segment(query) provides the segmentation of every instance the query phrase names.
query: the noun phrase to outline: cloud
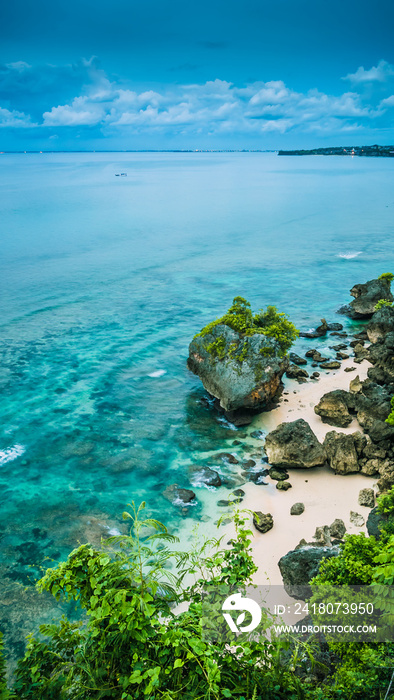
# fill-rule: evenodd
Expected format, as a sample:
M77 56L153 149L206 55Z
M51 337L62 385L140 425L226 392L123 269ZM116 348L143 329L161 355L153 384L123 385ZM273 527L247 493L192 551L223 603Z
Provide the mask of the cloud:
M349 74L342 79L356 84L360 83L379 82L384 82L394 77L394 66L383 60L381 60L376 67L374 66L367 70L361 65L354 74Z
M35 126L31 121L30 116L18 111L14 110L11 111L5 108L0 108L0 128L8 127L9 128L26 128Z
M303 92L295 91L281 80L261 81L239 86L225 80L217 79L205 82L180 85L170 84L159 89L136 90L134 86L118 79L110 79L101 68L97 58L62 67L47 66L43 72L22 61L0 67L0 86L4 87L8 102L4 100L0 118L0 125L19 127L33 126L47 129L78 128L78 135L84 129L102 136L155 133L176 136L180 134L240 134L253 135L299 133L337 134L391 127L391 111L394 104L394 89L391 85L394 67L384 61L368 70L361 66L345 79L352 82L351 89L338 95L331 95L314 88ZM19 98L19 103L12 98L14 92ZM45 107L39 112L37 106L44 103ZM29 110L29 100L35 105Z

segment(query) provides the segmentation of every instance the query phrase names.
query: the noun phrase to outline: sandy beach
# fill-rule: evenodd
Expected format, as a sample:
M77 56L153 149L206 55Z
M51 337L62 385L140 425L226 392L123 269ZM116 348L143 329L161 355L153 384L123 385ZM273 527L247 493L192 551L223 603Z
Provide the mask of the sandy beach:
M268 487L248 482L241 488L246 492L240 507L272 514L275 526L268 532L263 534L256 531L250 520L253 537L253 553L258 570L254 578L256 584L283 584L278 565L279 559L298 544L302 538L311 542L317 526L330 525L337 517L343 520L349 534L366 531L366 527L356 527L350 523L350 512L354 511L367 519L370 509L358 504L359 491L366 487L374 487L377 479L360 474L337 475L328 466L308 469L289 469L289 480L293 487L285 492L276 490L276 482L267 477ZM331 430L348 433L362 430L355 418L348 428L333 427L323 422L314 412L314 407L324 393L336 389L348 390L350 381L358 375L361 381L365 379L370 365L367 360L357 365L351 358L344 361L339 370L322 373L318 381L309 380L303 384L284 378L285 388L277 408L258 417L259 427L269 432L283 422L289 422L302 417L309 423L319 440L323 441L325 434ZM290 515L290 507L297 502L305 503L305 511L301 516ZM234 532L229 524L226 528L226 537ZM345 373L345 367L356 367L355 371Z

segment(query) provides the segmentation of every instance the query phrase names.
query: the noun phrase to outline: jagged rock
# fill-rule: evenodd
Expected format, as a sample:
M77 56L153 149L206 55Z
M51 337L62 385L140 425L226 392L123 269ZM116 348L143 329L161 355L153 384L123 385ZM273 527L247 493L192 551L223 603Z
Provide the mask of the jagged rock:
M327 526L320 526L316 528L315 533L313 537L319 545L327 546L331 546L331 541L330 528Z
M288 357L280 357L280 351L277 341L259 333L246 337L224 324L218 324L203 336L197 335L190 344L187 365L192 372L199 376L205 388L210 394L218 399L222 408L227 411L231 411L242 408L257 409L267 406L279 389L281 378L288 366ZM219 348L216 352L212 348Z
M290 353L289 356L290 361L294 364L297 365L306 365L307 363L306 359L305 359L301 357L295 353Z
M304 369L292 363L286 371L286 377L292 379L308 378L309 376L308 372Z
M385 299L389 301L393 301L393 297L390 290L391 281L387 278L379 278L368 281L363 284L355 284L349 293L355 298L347 307L342 307L344 313L355 319L360 319L369 318L373 315L377 302L381 299Z
M346 528L345 524L343 520L336 518L330 526L329 531L330 529L330 536L337 539L342 540L346 532Z
M345 367L344 370L346 372L351 372L356 370L356 368L354 367Z
M387 460L380 464L379 471L380 477L377 483L378 488L380 493L384 493L391 489L394 485L394 462Z
M189 475L190 480L193 486L198 486L202 485L218 487L221 485L221 479L218 473L214 470L208 467L195 465L191 465L188 469Z
M345 474L359 471L360 467L358 461L358 457L353 436L352 435L331 431L326 434L323 444L327 455L330 467L338 474Z
M268 434L266 438L265 447L270 464L281 467L288 468L307 468L324 464L326 460L326 454L324 449L317 439L307 422L303 418L292 422L280 424L275 430Z
M273 528L273 517L270 513L264 514L258 511L253 514L253 523L255 527L259 532L264 533L268 532L269 530Z
M363 387L363 383L360 380L359 375L357 375L354 379L350 381L349 388L350 393L357 393L361 392Z
M365 435L358 431L355 432L351 434L351 435L353 439L356 451L358 456L362 455L360 454L365 454L364 451L367 445L367 438Z
M366 475L369 476L375 476L379 474L380 462L378 459L369 459L364 462L361 467L361 472Z
M363 450L363 455L368 459L373 459L382 460L386 458L387 454L386 450L370 441L368 444L366 444Z
M343 352L337 352L336 354L336 358L339 360L344 360L349 359L350 356L347 354Z
M373 508L375 504L375 496L374 492L372 488L365 488L360 490L358 500L358 504L362 506L367 506L365 507Z
M369 357L369 349L364 347L362 344L358 343L354 348L354 352L355 356L358 360L368 359Z
M341 367L341 363L340 362L336 360L331 360L333 361L324 362L320 364L320 368L323 369L338 369Z
M347 348L347 344L345 343L340 343L342 344L333 345L335 346L330 346L330 348L336 350L336 351L340 351L345 349Z
M321 546L306 545L289 552L280 559L278 563L286 592L292 597L304 600L311 595L311 589L308 583L313 577L317 575L321 561L327 557L338 556L339 550L339 546L331 546L327 547Z
M357 527L361 527L365 524L365 520L363 516L351 510L350 515L350 522Z
M349 412L348 407L350 400L348 392L341 390L334 390L322 396L318 404L314 408L315 413L320 416L323 422L340 427L347 427L352 421L352 417Z
M286 491L292 488L292 484L288 481L278 481L276 485L276 489L283 491Z
M394 440L394 427L385 422L388 415L391 409L391 403L392 389L387 386L377 384L369 379L362 383L362 391L353 395L357 419L359 423L370 436L373 442L377 443Z
M394 383L394 332L390 332L382 339L369 347L369 361L375 366L368 369L368 376L376 381L387 384Z
M388 522L388 516L379 512L377 507L374 507L369 513L366 525L369 536L373 536L377 540L379 540L381 536L381 529L384 524Z
M290 514L293 515L301 515L305 510L305 506L303 503L299 502L298 502L294 504L293 505L290 510Z
M369 339L372 344L384 339L387 334L394 331L394 307L390 307L384 306L373 314L366 331Z
M169 501L174 505L178 505L187 504L194 500L196 496L194 492L189 489L179 488L177 484L168 485L162 495Z
M289 478L289 474L284 470L277 469L273 468L272 467L269 471L269 475L272 480L279 481L284 481L288 479Z
M313 353L312 357L313 361L318 363L328 361L329 359L329 358L322 356L320 352L316 350Z
M324 317L321 321L321 325L316 328L316 330L312 331L304 332L300 332L300 337L311 338L317 338L322 337L326 335L328 331L339 331L343 329L343 325L338 323L334 323L328 324Z

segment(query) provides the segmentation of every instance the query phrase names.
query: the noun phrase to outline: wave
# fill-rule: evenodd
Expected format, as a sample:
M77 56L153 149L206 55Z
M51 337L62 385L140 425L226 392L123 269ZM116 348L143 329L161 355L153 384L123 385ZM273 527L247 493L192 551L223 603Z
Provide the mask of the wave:
M362 251L353 252L349 251L351 252L338 253L337 256L338 257L345 259L352 259L362 254Z
M161 369L159 370L158 370L148 374L149 377L153 377L154 378L164 376L162 375L166 374L166 370Z
M11 447L4 450L0 450L0 465L3 465L21 456L25 453L25 448L21 445L15 445Z

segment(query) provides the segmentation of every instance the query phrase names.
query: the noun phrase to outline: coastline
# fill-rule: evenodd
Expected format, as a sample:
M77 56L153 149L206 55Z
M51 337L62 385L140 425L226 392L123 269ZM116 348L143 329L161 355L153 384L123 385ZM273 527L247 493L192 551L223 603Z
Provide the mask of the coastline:
M363 488L374 488L377 478L358 473L343 475L336 474L328 467L316 467L307 469L287 469L292 488L285 492L276 489L276 481L266 476L267 486L247 482L239 487L246 493L238 508L273 514L274 528L263 534L257 531L250 515L249 526L253 533L252 540L253 557L258 569L254 577L254 584L283 585L278 565L279 559L297 546L301 539L312 541L317 526L330 525L337 518L343 519L348 534L366 533L366 526L357 527L350 522L350 511L354 511L367 520L371 508L358 505L359 491ZM366 359L356 365L355 372L345 372L345 367L354 366L354 357L342 362L340 369L323 373L318 381L309 380L301 385L295 380L284 378L284 389L277 408L259 415L253 422L253 427L268 432L274 429L281 423L303 418L308 422L319 440L323 441L325 434L332 430L345 433L363 432L355 418L347 428L334 427L324 422L314 413L314 407L325 392L336 389L348 390L350 381L358 375L361 381L367 378L367 371L371 365ZM218 530L218 536L223 535L224 545L234 534L234 527L231 522ZM305 511L300 515L290 515L290 507L297 502L305 503ZM261 441L252 439L248 444L252 453Z

